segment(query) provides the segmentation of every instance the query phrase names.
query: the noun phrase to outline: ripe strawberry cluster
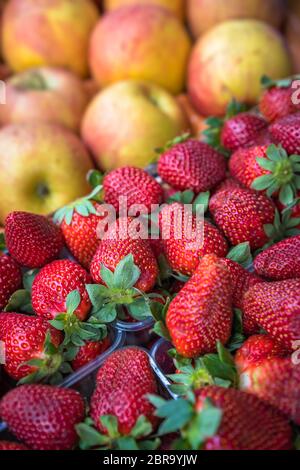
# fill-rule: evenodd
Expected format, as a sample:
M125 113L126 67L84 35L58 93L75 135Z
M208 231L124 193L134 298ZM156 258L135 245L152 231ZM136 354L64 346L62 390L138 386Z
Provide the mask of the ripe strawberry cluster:
M24 212L11 212L5 223L5 249L0 257L0 336L5 346L4 372L15 385L0 401L0 417L20 443L0 441L0 449L72 449L79 445L83 449L182 449L281 450L294 448L294 432L300 424L300 363L298 351L300 337L300 112L291 101L291 82L280 83L268 82L260 103L260 113L231 106L224 120L211 118L204 142L184 136L168 144L159 157L156 179L143 170L131 167L117 169L101 177L95 173L89 179L98 183L90 195L58 211L52 219ZM153 316L155 333L171 341L175 373L168 376L174 400L163 397L148 355L144 350L130 346L113 352L98 371L87 418L84 399L76 390L59 387L64 375L84 366L110 347L109 330L117 320L136 322ZM204 206L203 237L198 238L197 209ZM123 215L123 198L127 198L127 206L140 205L139 214ZM156 214L156 238L135 235L137 225L141 234L147 233ZM120 216L114 221L106 217L109 204ZM98 228L104 221L106 229L100 239ZM187 224L192 227L192 236L184 231ZM155 214L150 213L153 207L163 204ZM191 212L184 211L187 203L193 208ZM183 222L178 236L178 219Z

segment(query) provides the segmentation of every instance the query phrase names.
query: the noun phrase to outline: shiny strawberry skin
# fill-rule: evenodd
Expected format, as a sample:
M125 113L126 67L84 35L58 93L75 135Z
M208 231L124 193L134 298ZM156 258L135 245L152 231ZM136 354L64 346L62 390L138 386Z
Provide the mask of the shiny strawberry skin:
M4 309L8 302L12 294L21 287L22 283L22 277L20 268L13 258L0 252L0 310Z
M254 143L255 139L267 126L267 122L262 118L254 114L246 113L241 113L225 121L222 131L221 136L221 144L227 149L233 152L238 149Z
M249 242L251 248L256 249L261 247L267 243L268 239L264 229L264 224L273 224L275 213L275 207L269 198L263 194L257 192L246 188L239 188L230 190L220 190L213 195L210 201L209 208L216 224L219 227L234 246L244 242Z
M23 212L12 212L7 217L5 223L5 237L7 249L13 258L21 265L30 268L38 268L43 266L58 257L59 253L63 246L63 239L61 231L53 222L44 216Z
M221 257L225 257L228 251L228 245L226 240L218 228L214 227L209 221L204 220L203 227L203 238L198 230L199 240L197 240L196 233L197 225L196 218L190 214L185 213L183 205L179 203L174 203L163 208L160 214L160 226L162 242L165 255L172 269L186 275L190 275L194 273L202 257L207 254L214 254ZM180 234L181 227L177 225L179 219L182 226L190 225L193 231L192 236L187 238L184 232ZM202 231L202 226L198 229Z
M295 91L289 87L288 88L276 87L272 87L272 88L265 90L261 97L260 101L259 106L261 112L267 120L271 122L289 115L299 111L299 106L293 104L292 99L292 93Z
M240 388L249 393L252 393L279 410L298 425L300 424L300 364L296 365L292 362L291 357L281 358L283 357L275 357L265 360L256 366L248 367L240 377Z
M81 346L76 356L71 363L72 369L75 371L79 369L95 359L108 349L110 345L110 341L107 336L103 341L97 341L93 342L91 341L87 341L84 346Z
M204 450L229 450L290 450L292 446L292 435L291 428L287 419L280 414L277 410L265 403L255 396L236 389L213 386L207 386L196 391L196 409L201 410L206 399L210 399L214 405L222 410L222 421L215 437L208 440L204 445Z
M173 343L178 353L184 357L191 358L195 358L204 354L216 351L216 344L218 340L224 344L228 341L231 333L232 321L232 288L230 279L230 275L227 269L215 255L206 255L202 259L195 273L183 288L171 302L166 315L166 324L170 334Z
M267 333L289 351L293 352L295 342L299 340L300 336L300 298L299 294L300 284L300 279L260 283L253 286L247 291L244 297L243 308L244 314L248 316L254 321L258 323Z
M119 262L129 254L133 254L134 263L141 269L141 274L135 286L136 288L146 292L150 291L155 285L158 275L158 267L157 262L150 245L149 240L140 238L135 238L131 232L130 225L133 219L126 218L122 219L118 219L115 223L110 225L109 229L100 243L92 261L90 271L94 282L99 283L103 283L100 273L101 265L103 265L114 272ZM124 229L125 223L129 230Z
M163 195L163 191L161 187L152 176L142 169L128 166L126 167L122 167L112 171L105 176L103 180L104 197L105 203L113 206L118 213L120 207L124 207L123 205L119 206L120 202L120 197L127 197L127 205L128 209L132 206L138 204L145 205L145 210L141 212L151 213L151 205L156 205L161 203Z
M26 362L32 359L41 359L45 357L44 352L44 346L47 332L50 332L52 345L58 347L62 340L62 334L49 325L49 323L42 318L23 314L13 313L2 313L0 316L0 340L4 342L5 346L5 363L3 367L7 374L15 380L19 380L34 372L36 368L32 366L25 365Z
M281 144L284 149L286 150L289 155L298 154L300 153L300 112L287 116L280 119L274 122L269 128L269 130L276 143Z
M32 302L33 308L36 314L50 320L54 318L57 314L66 312L66 298L69 293L75 290L79 291L81 295L81 302L75 313L79 320L84 320L87 316L91 308L91 304L85 285L92 282L89 274L78 264L69 260L68 259L54 261L42 268L35 278L32 287Z
M269 171L265 170L261 167L257 161L257 157L266 158L266 152L268 148L268 145L261 145L257 146L251 146L253 147L239 149L233 153L230 159L229 164L229 168L231 176L239 181L243 185L251 189L252 184L255 179L259 177L270 173Z
M254 261L254 266L256 271L259 275L272 280L282 280L300 278L300 236L293 236L295 237L288 238L280 242L273 245L259 254Z
M144 415L155 426L157 422L157 418L153 415L154 408L146 398L147 394L157 393L157 386L147 353L139 349L132 347L128 347L117 351L110 355L98 372L96 382L96 389L91 400L91 416L96 426L103 432L105 432L99 421L101 416L108 415L113 415L118 418L119 432L124 435L129 434L140 415Z
M77 444L77 435L75 429L75 425L81 422L84 418L84 401L80 394L75 390L44 385L23 385L8 392L0 401L0 415L2 420L6 422L10 431L19 439L34 450L70 450Z
M163 180L174 188L181 191L190 189L197 193L208 191L218 185L226 177L226 162L224 156L207 144L196 140L189 140L174 146L161 155L158 164L158 173Z
M274 357L283 357L287 355L287 351L273 338L268 335L264 334L258 334L252 336L246 340L243 344L238 350L235 355L235 363L240 374L249 368L257 366L266 360L270 359Z
M103 217L95 214L90 214L87 216L80 215L75 209L74 211L71 223L67 224L65 220L61 223L61 229L64 237L65 243L70 252L85 269L89 269L90 264L99 244L99 240L97 234L97 228L99 223ZM96 205L97 210L101 210L101 205Z
M4 441L0 441L0 451L8 451L25 450L29 450L27 447L20 443L13 442L9 441L6 441L2 440Z

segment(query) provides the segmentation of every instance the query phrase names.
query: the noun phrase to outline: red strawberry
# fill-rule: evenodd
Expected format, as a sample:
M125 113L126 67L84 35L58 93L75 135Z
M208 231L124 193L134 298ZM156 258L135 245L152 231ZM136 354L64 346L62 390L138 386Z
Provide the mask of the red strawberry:
M260 99L259 106L260 111L265 117L269 121L274 121L294 113L300 110L299 105L294 104L292 100L292 96L295 91L291 86L292 84L292 80L289 80L290 83L286 82L285 86L280 86L280 83L272 82L268 87L263 93Z
M0 451L9 451L24 450L28 450L28 448L22 444L14 442L8 441L3 441L5 440L1 441L0 442Z
M39 370L40 374L40 379L51 375L57 371L61 363L61 358L57 355L49 353L46 348L46 340L47 332L50 336L49 341L57 348L62 341L62 334L49 325L49 323L43 319L38 317L15 313L2 313L0 316L0 340L4 342L5 348L5 363L3 367L7 374L15 380L19 380ZM33 359L42 361L39 367L25 364Z
M24 212L12 212L7 217L5 223L5 237L7 248L11 255L20 265L32 268L42 267L49 262L55 259L58 255L63 246L63 239L61 231L52 221L43 216Z
M287 279L300 278L300 236L293 236L295 237L288 238L270 247L262 252L255 258L254 265L256 271L259 275L272 280L283 280Z
M21 271L17 263L11 257L0 252L0 310L3 310L7 304L12 294L21 287L22 283L22 278Z
M292 203L296 194L296 189L299 184L297 176L298 168L300 157L295 155L288 156L287 152L281 147L280 148L273 144L250 147L251 148L240 149L233 153L230 160L229 165L231 176L236 179L245 186L260 191L266 191L267 196L275 195L279 193L279 199L281 203L287 205Z
M244 112L246 113L241 113L225 121L222 129L221 136L221 144L227 149L233 152L238 149L254 143L257 137L262 131L266 129L267 125L266 121L258 115Z
M157 421L153 414L154 408L147 399L145 395L157 392L157 386L147 353L142 350L132 347L127 347L113 353L105 362L98 372L96 382L96 389L91 400L91 415L97 428L103 432L106 431L100 421L101 416L112 415L118 419L118 424L119 432L124 435L129 434L139 417L143 414L154 426Z
M274 357L269 359L264 360L257 365L250 366L240 375L240 388L249 393L254 394L271 405L277 408L289 418L293 420L296 424L300 424L300 365L294 365L290 357L283 358L281 357Z
M261 247L268 241L268 237L264 229L264 224L273 224L275 213L275 209L273 204L265 195L246 188L225 189L221 189L212 196L209 206L210 210L216 224L224 233L233 246L245 242L249 242L251 248L256 249Z
M158 163L158 172L161 178L177 190L192 190L196 193L204 192L211 189L219 184L225 178L226 172L226 162L224 156L218 152L208 144L194 140L188 140L172 147L164 152L161 156Z
M84 401L79 393L74 390L55 387L44 385L23 385L8 392L0 401L0 415L2 420L6 422L10 431L19 439L34 450L70 450L76 445L77 437L75 429L75 425L83 420L85 407Z
M194 358L207 353L216 351L216 344L218 340L224 344L228 341L231 333L232 319L232 289L230 279L230 274L226 268L215 255L206 255L202 259L197 269L194 274L179 293L172 301L167 312L166 320L166 324L177 352L184 357Z
M291 155L300 153L300 113L298 113L286 116L274 122L269 128L271 135L277 143L282 145L286 152Z
M173 270L189 275L193 274L197 267L201 258L205 255L213 253L221 257L225 257L228 251L228 246L226 240L220 231L209 222L205 220L198 225L196 217L189 212L185 211L183 205L179 203L174 203L164 207L160 214L160 227L165 256Z
M155 179L142 169L133 167L123 167L112 171L105 176L103 180L104 198L105 202L113 206L118 213L120 209L127 207L128 211L132 205L145 205L144 210L140 210L140 213L150 213L153 205L161 204L163 193L162 188L155 180ZM126 204L119 199L123 197L127 198ZM124 217L127 213L121 215Z
M107 336L103 341L87 341L84 346L80 347L80 348L75 358L72 360L71 365L74 371L79 369L90 362L95 359L108 349L110 345L110 341Z
M226 388L214 386L200 388L196 393L196 408L198 412L204 408L206 399L210 399L214 406L221 409L222 413L221 423L217 432L214 438L210 438L204 445L204 449L209 450L223 449L242 450L287 450L291 449L291 429L287 420L273 408L268 405L253 395L231 388Z
M91 273L93 280L97 283L104 283L100 273L101 265L103 265L110 270L114 272L120 261L130 254L133 255L134 262L141 271L140 275L135 285L136 288L145 292L149 291L154 287L158 274L158 268L156 260L147 239L138 238L143 235L134 233L135 220L128 218L122 218L110 225L109 229L102 240L92 261L91 266Z
M247 291L244 297L243 308L244 314L256 322L273 338L289 351L293 351L296 343L300 337L300 298L299 293L300 283L300 279L290 280L272 282L265 282L254 285Z
M66 299L69 293L77 289L81 296L81 300L80 305L76 309L75 314L80 320L84 320L87 316L91 308L91 305L88 294L85 288L86 284L91 283L90 275L79 265L69 260L68 259L54 261L42 268L35 278L32 287L32 304L35 311L38 315L48 319L54 319L59 313L66 312Z
M276 340L265 334L260 334L249 337L243 344L236 353L235 358L235 363L240 374L249 368L257 366L266 360L275 357L282 357L286 356L287 352Z

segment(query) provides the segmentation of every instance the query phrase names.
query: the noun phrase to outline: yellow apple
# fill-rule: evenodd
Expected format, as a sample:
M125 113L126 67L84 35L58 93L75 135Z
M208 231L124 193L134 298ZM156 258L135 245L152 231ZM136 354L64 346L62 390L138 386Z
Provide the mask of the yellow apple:
M101 86L107 86L115 82L128 79L147 80L164 87L172 93L178 93L184 88L187 62L190 50L190 39L184 27L175 16L164 8L154 5L134 5L123 7L108 13L100 20L91 37L90 54L90 63L93 76Z
M0 131L0 186L1 190L0 207L0 223L4 222L6 215L13 210L23 210L40 214L47 214L83 195L88 194L89 186L86 181L86 173L94 166L85 148L77 136L63 127L52 124L14 124L3 127Z
M274 29L265 23L254 20L233 20L218 25L198 39L194 47L189 64L188 77L188 88L190 97L198 112L203 115L223 115L229 102L234 98L250 105L256 105L261 92L260 80L263 75L276 79L288 76L291 72L291 59L281 35Z
M286 26L286 36L289 47L292 55L293 65L293 69L294 73L299 74L300 72L300 45L299 41L300 35L300 2L297 0L289 0L288 6L289 6L288 16Z
M147 82L131 81L126 81L111 85L96 96L89 106L84 117L82 127L82 135L85 142L92 152L97 163L103 170L110 170L122 166L129 165L144 167L157 158L155 148L163 146L168 141L184 131L187 125L184 114L175 98L163 89Z
M32 67L47 65L67 68L84 77L88 74L88 65L87 54L90 34L99 17L99 13L92 0L54 0L50 1L40 0L10 0L4 12L2 37L3 45L3 54L6 61L15 72L20 72Z
M166 8L172 12L181 20L183 20L185 11L185 0L104 0L104 6L105 10L109 11L120 7L126 5L131 5L136 4L140 5L149 4L153 4L161 6Z
M221 22L234 19L256 19L267 22L276 27L280 26L283 19L284 9L282 0L196 0L187 0L187 9L188 23L192 32L194 37L198 37L202 34Z
M0 106L0 124L6 124L28 122L38 122L55 123L63 125L75 131L78 131L83 113L88 102L88 93L83 82L80 78L68 71L61 69L46 67L41 67L23 72L12 77L6 81L6 103Z

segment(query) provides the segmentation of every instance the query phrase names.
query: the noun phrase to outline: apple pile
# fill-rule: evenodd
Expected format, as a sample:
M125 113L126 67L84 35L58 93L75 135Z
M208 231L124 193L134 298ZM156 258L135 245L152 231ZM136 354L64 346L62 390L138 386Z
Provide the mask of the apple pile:
M299 51L295 38L299 13L296 2L244 0L1 0L0 169L0 344L6 347L0 378L0 424L7 426L11 441L0 439L0 450L71 450L75 449L146 450L293 450L300 444L300 83L296 75ZM73 388L62 387L64 379L78 370L87 375L103 352L108 356L92 379L92 396L84 396ZM141 349L128 335L126 347L114 349L114 334L121 326L146 324ZM156 358L173 397L161 386L158 373L147 353L161 337Z

